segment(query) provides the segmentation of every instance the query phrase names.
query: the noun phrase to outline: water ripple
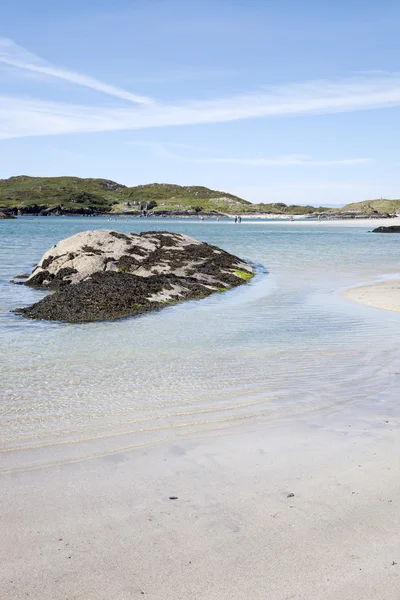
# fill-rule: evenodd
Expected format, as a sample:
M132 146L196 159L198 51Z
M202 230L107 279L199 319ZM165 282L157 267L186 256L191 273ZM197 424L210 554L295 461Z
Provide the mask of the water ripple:
M298 227L292 224L276 225L213 223L170 222L167 227L219 245L264 267L250 285L200 301L178 306L153 315L116 322L75 325L27 321L10 313L10 309L38 300L43 294L8 282L16 274L27 271L55 241L87 228L109 228L102 219L49 219L14 220L1 225L0 256L0 342L3 349L1 369L0 433L5 457L4 469L25 465L42 464L117 451L132 445L226 429L241 423L265 422L353 402L377 402L383 393L395 396L400 364L398 315L352 305L335 294L338 289L397 272L398 242L389 236L367 236L365 229ZM123 232L167 228L166 222L123 221L111 225Z

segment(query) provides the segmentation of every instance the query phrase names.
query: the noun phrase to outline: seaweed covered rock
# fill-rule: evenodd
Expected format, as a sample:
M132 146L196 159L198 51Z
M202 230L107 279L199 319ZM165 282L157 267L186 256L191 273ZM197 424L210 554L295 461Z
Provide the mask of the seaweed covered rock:
M16 309L15 312L29 318L74 322L85 322L120 318L157 310L175 302L201 298L218 291L230 289L248 281L254 274L252 266L239 258L209 244L200 242L185 235L166 232L146 232L139 234L128 234L105 230L80 232L58 243L46 252L24 284L36 288L54 291L30 307Z

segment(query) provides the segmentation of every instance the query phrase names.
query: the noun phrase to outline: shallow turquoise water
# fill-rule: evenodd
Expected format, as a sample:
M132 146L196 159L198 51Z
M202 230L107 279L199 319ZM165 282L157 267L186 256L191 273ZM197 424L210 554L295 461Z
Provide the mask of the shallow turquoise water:
M400 314L359 306L342 299L337 292L346 287L373 281L382 276L394 276L399 273L400 236L369 235L366 228L329 226L321 224L243 222L239 227L230 222L131 219L112 222L91 218L21 218L0 223L0 310L1 380L0 431L7 461L11 450L21 450L17 460L24 464L24 452L51 449L52 454L70 459L118 449L137 443L214 431L227 431L234 425L260 423L347 403L396 402L400 365ZM31 271L33 265L54 243L79 231L99 228L123 231L168 230L184 233L219 246L264 267L250 285L203 300L173 307L156 314L113 322L78 325L28 321L8 311L39 299L44 293L8 283L13 276Z

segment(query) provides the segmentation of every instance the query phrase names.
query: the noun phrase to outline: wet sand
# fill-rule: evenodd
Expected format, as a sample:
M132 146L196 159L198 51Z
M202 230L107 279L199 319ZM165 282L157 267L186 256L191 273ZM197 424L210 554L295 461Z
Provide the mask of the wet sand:
M364 305L377 308L396 312L400 312L400 280L391 280L369 285L357 287L348 290L343 294L346 298Z
M338 412L310 415L307 419L287 421L253 431L166 444L68 465L2 475L1 487L2 525L0 596L5 599L127 600L141 597L156 600L198 599L217 600L289 600L397 600L400 587L400 499L398 487L400 465L398 420L393 409L383 404L370 410L347 408Z

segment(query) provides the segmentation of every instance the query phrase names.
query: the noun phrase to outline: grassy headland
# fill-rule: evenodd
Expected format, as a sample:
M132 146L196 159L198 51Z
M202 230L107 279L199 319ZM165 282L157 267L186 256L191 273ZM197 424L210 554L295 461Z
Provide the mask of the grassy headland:
M323 207L316 208L309 206L287 206L281 203L263 204L253 204L239 197L225 192L212 190L202 186L183 186L158 183L128 187L110 180L69 177L58 177L50 178L18 176L0 180L0 208L25 212L56 211L98 213L140 211L142 203L149 203L154 213L166 211L194 211L198 212L239 213L305 214L329 210Z
M343 207L342 211L356 211L370 214L375 212L382 213L400 213L400 199L396 199L392 200L386 199L381 198L381 199L361 201L362 202L350 203Z
M103 179L85 179L74 177L62 177L46 178L19 176L0 181L0 207L6 209L17 209L25 212L60 208L64 211L80 212L91 211L103 213L114 212L140 211L142 203L148 203L155 211L194 211L245 212L252 204L229 193L211 190L200 186L182 186L167 184L153 184L128 187L112 181Z
M303 215L317 213L327 213L350 212L368 214L377 213L393 213L400 212L400 200L373 200L349 204L340 209L333 209L322 206L316 207L311 206L287 205L282 203L254 204L227 192L212 190L202 186L184 186L156 183L129 187L110 180L102 179L70 177L39 177L18 176L0 180L0 210L32 214L75 214L138 213L146 203L155 215L178 212L233 214L250 214Z

